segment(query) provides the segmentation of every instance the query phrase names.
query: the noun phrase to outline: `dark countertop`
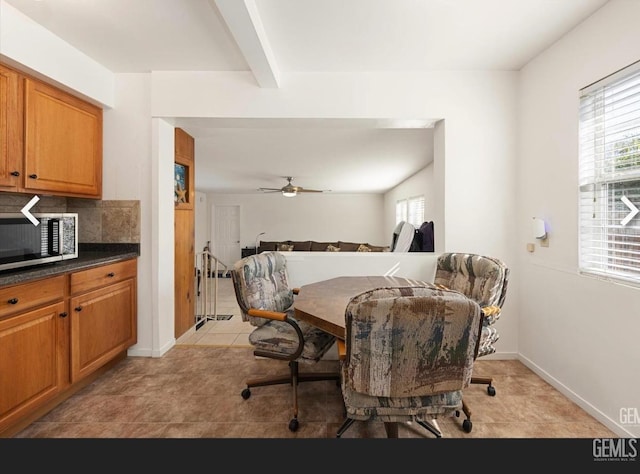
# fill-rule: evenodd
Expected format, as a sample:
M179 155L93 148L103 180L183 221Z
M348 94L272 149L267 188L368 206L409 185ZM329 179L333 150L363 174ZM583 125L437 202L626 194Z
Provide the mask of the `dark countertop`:
M78 258L28 267L10 270L0 271L0 286L7 286L28 281L86 269L106 264L139 257L139 244L80 244L78 254Z

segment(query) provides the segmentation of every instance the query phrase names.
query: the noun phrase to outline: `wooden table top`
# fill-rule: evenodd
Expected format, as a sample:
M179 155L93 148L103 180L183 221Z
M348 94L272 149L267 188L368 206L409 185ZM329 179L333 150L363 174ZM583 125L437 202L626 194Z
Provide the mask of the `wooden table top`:
M344 339L346 335L345 322L345 314L346 306L353 297L367 290L376 288L385 287L417 286L432 285L431 282L400 277L372 276L343 276L301 286L298 294L294 300L295 318L305 321L339 338Z

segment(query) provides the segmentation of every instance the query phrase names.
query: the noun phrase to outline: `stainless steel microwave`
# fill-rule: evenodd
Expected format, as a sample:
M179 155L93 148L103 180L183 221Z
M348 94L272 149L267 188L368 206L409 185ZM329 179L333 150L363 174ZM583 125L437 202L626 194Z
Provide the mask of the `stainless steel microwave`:
M76 258L78 257L78 213L32 213L36 221L32 223L23 213L0 213L0 271Z

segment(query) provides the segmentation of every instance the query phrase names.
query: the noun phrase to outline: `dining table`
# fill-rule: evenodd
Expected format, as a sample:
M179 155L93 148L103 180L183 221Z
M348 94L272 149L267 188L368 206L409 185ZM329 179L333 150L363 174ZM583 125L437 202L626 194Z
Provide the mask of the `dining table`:
M342 276L303 285L298 288L294 303L295 318L313 325L343 340L346 336L345 313L347 305L351 299L359 294L371 289L389 287L402 287L433 286L432 282L422 280L393 276Z

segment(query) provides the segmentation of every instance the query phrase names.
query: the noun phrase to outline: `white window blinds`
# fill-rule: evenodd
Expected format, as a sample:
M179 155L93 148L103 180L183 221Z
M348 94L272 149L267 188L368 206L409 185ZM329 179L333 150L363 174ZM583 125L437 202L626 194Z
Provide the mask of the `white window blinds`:
M417 196L409 199L408 204L408 210L407 221L412 224L415 228L419 228L424 221L424 196Z
M579 255L581 271L603 275L608 277L640 283L640 212L635 212L640 206L640 67L636 64L581 91L579 135L579 224L580 228Z
M423 195L401 200L396 202L396 225L402 221L405 221L411 224L416 228L420 227L424 221L424 212L425 204Z
M406 221L407 213L407 200L405 199L396 202L396 225L403 221Z

